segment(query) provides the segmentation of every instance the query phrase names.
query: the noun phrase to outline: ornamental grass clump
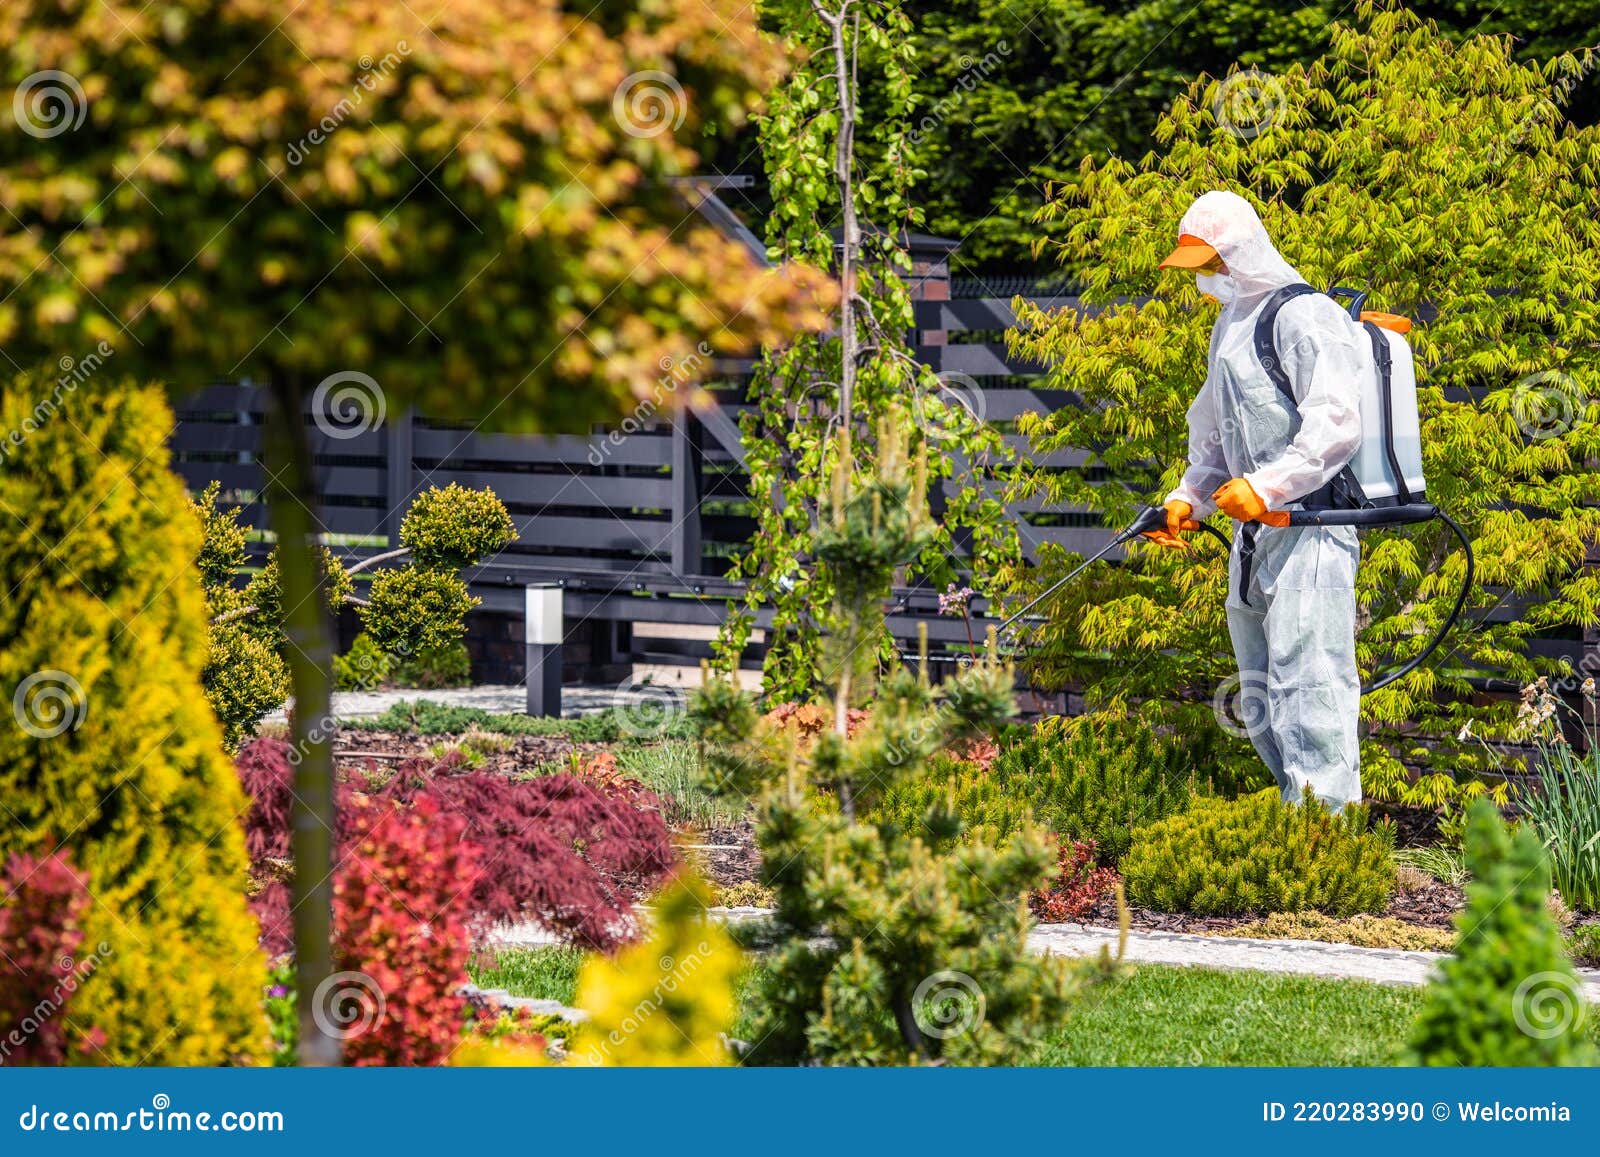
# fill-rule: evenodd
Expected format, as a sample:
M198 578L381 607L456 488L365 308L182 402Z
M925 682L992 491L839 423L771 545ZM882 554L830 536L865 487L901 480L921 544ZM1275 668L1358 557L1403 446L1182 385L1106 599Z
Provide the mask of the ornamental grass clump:
M1432 1066L1546 1066L1591 1065L1600 1060L1587 1029L1593 1018L1583 990L1563 949L1561 932L1547 905L1550 882L1549 864L1535 834L1524 828L1511 835L1493 804L1481 800L1470 809L1465 848L1473 881L1467 888L1467 907L1457 921L1460 934L1453 957L1443 961L1410 1037L1408 1063Z
M1141 907L1206 915L1228 915L1316 910L1336 917L1384 910L1394 889L1393 828L1386 822L1369 831L1366 809L1353 805L1333 815L1309 794L1299 805L1283 801L1275 788L1235 800L1199 798L1186 810L1134 831L1132 846L1121 865L1130 901Z
M1552 727L1553 734L1539 742L1538 788L1519 797L1520 812L1546 850L1554 885L1568 905L1587 912L1600 911L1600 747L1595 746L1600 737L1590 732L1587 751L1578 752Z

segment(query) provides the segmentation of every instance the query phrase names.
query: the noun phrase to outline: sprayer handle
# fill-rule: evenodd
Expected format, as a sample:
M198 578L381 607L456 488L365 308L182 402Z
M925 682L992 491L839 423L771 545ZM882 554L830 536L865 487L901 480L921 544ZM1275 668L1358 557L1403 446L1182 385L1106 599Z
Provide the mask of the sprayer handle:
M1266 525L1278 528L1288 527L1291 523L1291 511L1272 511L1268 510L1259 517L1258 521Z

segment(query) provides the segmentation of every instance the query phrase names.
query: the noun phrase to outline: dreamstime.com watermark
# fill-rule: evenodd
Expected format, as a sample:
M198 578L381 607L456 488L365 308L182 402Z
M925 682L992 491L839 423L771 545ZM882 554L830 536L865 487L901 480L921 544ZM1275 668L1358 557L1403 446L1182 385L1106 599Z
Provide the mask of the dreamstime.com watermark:
M81 726L87 714L88 698L81 685L70 673L57 669L45 669L31 673L20 681L14 690L11 705L14 719L22 730L36 739L50 739Z
M612 105L613 118L628 135L640 138L651 138L676 131L682 126L688 111L687 97L681 83L671 74L658 70L646 70L631 74L623 79L614 91Z
M102 963L114 954L113 947L102 941L96 945L94 952L76 959L70 956L62 956L57 962L57 971L62 974L48 995L42 999L18 1021L0 1041L0 1067L10 1063L14 1051L25 1047L34 1036L57 1015L70 997L90 978L98 971Z
M607 1065L613 1048L621 1047L629 1036L637 1032L665 1006L666 1000L699 971L712 952L711 944L701 940L691 953L678 957L662 956L657 964L662 975L648 995L641 999L623 1019L619 1027L609 1032L605 1038L591 1045L584 1057L584 1063L597 1067Z
M26 1133L149 1132L266 1132L281 1133L285 1131L284 1113L274 1110L226 1110L220 1113L171 1110L171 1096L158 1092L151 1100L150 1106L122 1112L106 1110L57 1110L32 1104L18 1116L18 1128Z
M935 131L961 107L969 94L977 89L1010 55L1009 42L1003 39L996 42L994 50L977 59L965 53L958 60L959 74L949 90L929 107L927 111L915 121L908 134L909 141L919 145L928 134Z
M607 460L628 438L648 425L680 387L691 384L703 378L714 351L707 343L701 342L693 352L682 358L663 357L658 363L661 373L649 394L639 400L630 414L615 428L598 441L591 443L587 457L589 465L596 468L605 465Z
M1213 118L1219 126L1241 140L1250 140L1269 129L1281 119L1288 106L1288 95L1283 80L1255 68L1230 75L1219 83L1212 104Z
M396 43L396 49L375 61L371 56L363 56L358 62L361 72L348 94L337 103L308 134L296 142L291 142L286 151L286 158L291 166L299 166L315 148L325 143L364 103L367 95L375 92L381 82L391 76L412 51L405 39Z
M56 416L66 400L82 385L95 375L115 351L107 342L101 341L89 355L76 359L66 355L58 361L59 374L49 396L39 399L19 426L0 437L0 461L11 456L30 436Z
M378 382L368 374L353 370L343 370L330 375L322 380L313 391L311 402L313 420L318 430L328 437L338 440L349 440L380 427L386 415L386 398Z
M912 997L913 1018L919 1030L927 1037L944 1040L974 1032L983 1024L986 1014L986 998L977 981L965 972L942 970L927 977L917 987Z
M381 987L370 975L357 971L341 971L327 977L319 983L312 994L313 1021L325 1035L341 1041L353 1040L370 1031L383 1021L387 1010L386 997Z
M364 654L353 660L351 668L355 675L354 685L348 688L348 693L365 693L377 689L388 677L392 669L410 658L413 650L403 641L393 649L376 655ZM291 747L285 756L291 767L298 767L305 757L309 748L325 741L331 742L337 730L337 718L331 713L311 722L302 738Z
M1585 999L1574 977L1568 973L1545 971L1530 975L1519 984L1512 997L1513 1019L1519 1030L1531 1038L1542 1040L1554 1039L1570 1032L1583 1014Z
M49 139L80 128L88 115L88 99L80 82L69 73L53 69L36 72L25 78L14 90L12 108L14 120L22 131L38 139Z

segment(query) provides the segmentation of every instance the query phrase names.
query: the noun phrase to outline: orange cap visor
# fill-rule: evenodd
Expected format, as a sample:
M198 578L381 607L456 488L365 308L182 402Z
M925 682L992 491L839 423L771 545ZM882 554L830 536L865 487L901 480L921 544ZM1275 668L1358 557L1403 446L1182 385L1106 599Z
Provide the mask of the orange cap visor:
M1158 268L1197 269L1209 264L1219 256L1217 250L1199 238L1189 234L1180 234L1176 248L1159 264Z

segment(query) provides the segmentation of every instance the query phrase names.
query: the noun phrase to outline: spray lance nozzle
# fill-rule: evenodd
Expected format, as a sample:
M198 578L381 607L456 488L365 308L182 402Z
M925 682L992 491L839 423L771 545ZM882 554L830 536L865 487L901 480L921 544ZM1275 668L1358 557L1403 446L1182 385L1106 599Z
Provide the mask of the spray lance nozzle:
M1103 558L1113 550L1150 531L1165 530L1167 526L1167 512L1163 506L1146 506L1126 528L1116 534L1098 551L1003 622L997 632L1002 635L1037 606L1052 596L1091 565ZM1222 544L1225 550L1229 548L1228 539L1217 528L1206 523L1200 523L1200 529L1211 534Z

